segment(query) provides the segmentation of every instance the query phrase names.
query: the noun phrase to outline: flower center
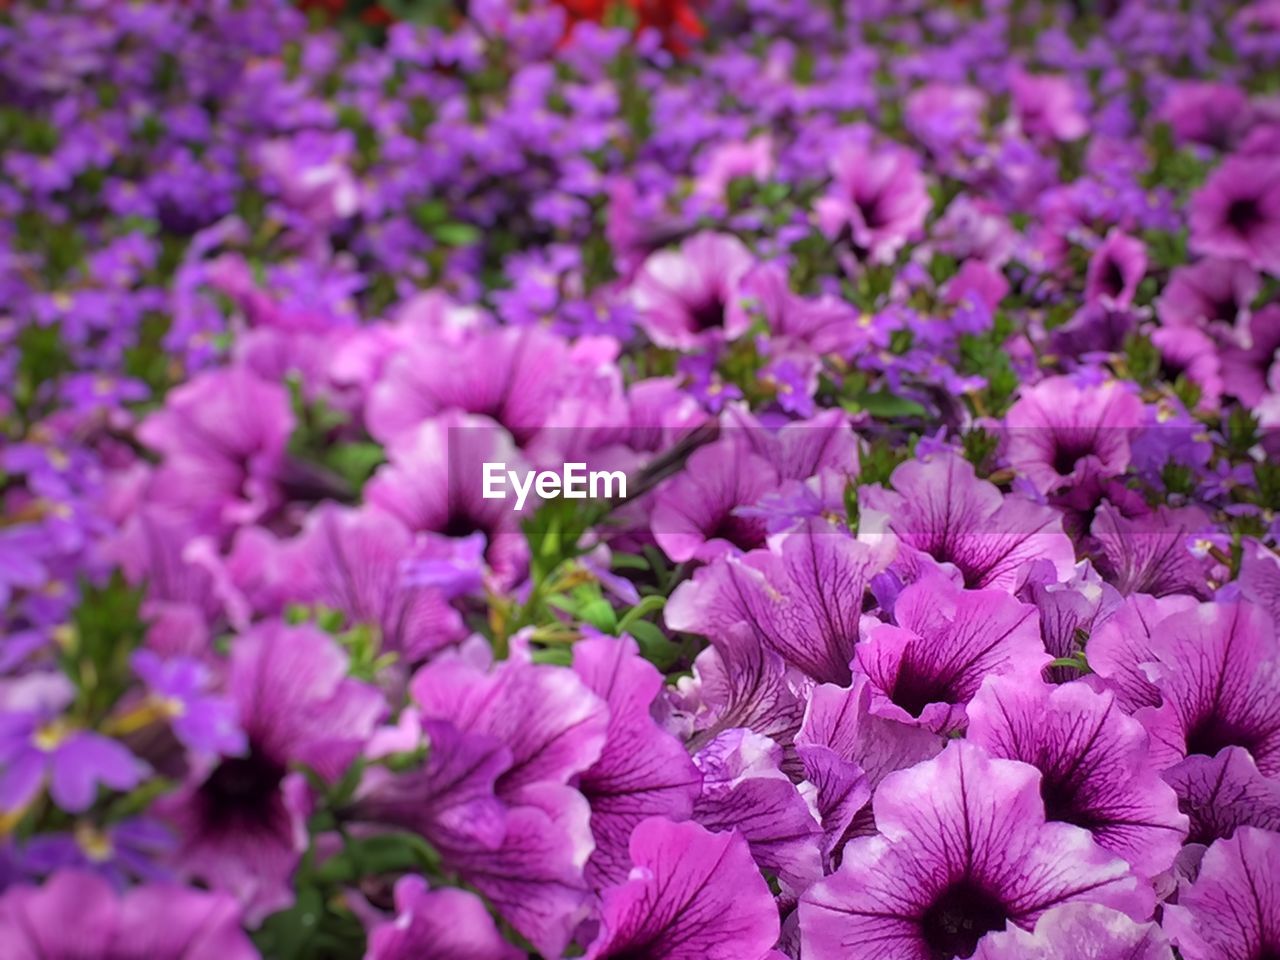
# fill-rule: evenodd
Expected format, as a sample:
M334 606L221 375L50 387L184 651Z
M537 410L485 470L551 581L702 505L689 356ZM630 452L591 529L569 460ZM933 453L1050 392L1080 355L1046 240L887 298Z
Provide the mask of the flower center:
M1226 221L1235 231L1243 235L1247 235L1262 222L1263 218L1255 198L1242 198L1234 201L1229 205L1226 214Z
M1004 929L1008 919L1007 910L999 899L968 877L951 884L937 896L920 920L923 937L933 960L949 960L972 957L982 937L988 933Z
M720 296L712 296L711 298L691 309L690 314L695 330L700 332L723 327L726 313L726 305Z
M1188 729L1186 737L1186 749L1188 754L1195 754L1213 756L1226 747L1235 746L1242 747L1252 752L1256 746L1257 736L1214 714L1210 714L1199 719Z
M264 755L258 748L251 746L249 755L224 759L202 785L199 792L205 814L211 821L225 822L247 817L269 818L275 806L274 802L286 772L285 768L273 759Z

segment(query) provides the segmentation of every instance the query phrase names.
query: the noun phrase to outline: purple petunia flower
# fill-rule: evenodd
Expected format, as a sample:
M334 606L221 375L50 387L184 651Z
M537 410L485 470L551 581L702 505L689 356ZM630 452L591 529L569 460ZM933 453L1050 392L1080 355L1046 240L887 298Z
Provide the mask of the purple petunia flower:
M579 776L577 786L591 805L591 828L596 844L585 873L594 886L622 883L629 869L628 841L637 823L654 815L678 822L691 817L703 777L680 742L656 725L650 710L664 683L659 671L640 657L635 642L629 638L615 639L602 636L581 641L574 647L574 669L591 691L604 700L609 710L609 724L601 755L594 765Z
M1111 477L1123 473L1130 462L1130 440L1142 422L1142 401L1123 384L1111 381L1096 387L1080 387L1068 377L1053 377L1025 389L1006 416L1007 458L1012 467L1025 476L1040 492L1048 493L1066 486L1077 486L1090 476Z
M501 499L485 498L484 462L506 463L508 471L527 469L527 461L515 447L510 434L487 417L450 413L426 421L396 439L388 449L389 462L378 469L365 488L366 502L392 515L413 533L435 533L460 538L482 533L486 540L485 560L504 583L516 582L526 567L529 547L519 527L522 514L514 510L514 503ZM531 492L523 510L531 514L537 507L535 494Z
M928 557L947 570L954 569L965 587L1012 589L1019 581L1019 571L1031 560L1042 559L1052 563L1059 578L1069 577L1075 568L1075 548L1064 532L1059 512L1022 497L1003 495L995 485L978 478L971 463L952 452L921 461L911 459L898 466L889 480L893 489L863 488L859 494L862 522L873 527L885 525L901 538L904 547L895 566L904 572L904 579L915 580L929 568Z
M742 281L754 263L750 251L733 235L703 232L684 241L678 249L654 252L642 264L630 288L630 300L637 311L639 324L655 344L674 349L689 350L714 338L735 339L749 329L750 318L743 303Z
M1181 893L1177 904L1166 905L1164 926L1185 960L1223 960L1227 958L1265 958L1280 954L1280 875L1275 868L1280 859L1280 834L1243 826L1232 838L1216 842L1205 855L1196 881Z
M1113 229L1094 252L1089 264L1085 282L1085 295L1088 302L1100 301L1105 306L1124 309L1131 305L1147 267L1147 256L1145 244L1140 240Z
M665 960L767 960L779 934L778 916L769 889L752 860L745 842L736 832L711 833L694 823L679 824L653 817L637 826L630 841L633 870L626 881L603 892L601 908L601 934L587 950L585 960L624 960L643 957L661 957Z
M1202 255L1243 260L1256 268L1272 274L1280 273L1280 162L1272 157L1232 156L1216 169L1201 188L1192 196L1189 213L1190 249Z
M857 253L876 263L891 262L904 245L922 226L932 203L916 155L901 147L871 148L852 144L835 154L830 163L832 184L828 191L813 204L819 230L832 242L846 237Z
M1016 68L1010 80L1010 90L1019 126L1028 137L1064 141L1077 140L1088 131L1088 119L1078 106L1076 94L1069 79L1058 75L1031 74Z
M738 508L753 506L766 494L777 490L779 479L769 463L750 451L733 437L727 437L699 449L688 459L685 470L664 485L656 494L650 524L656 542L671 559L680 562L696 559L706 562L724 556L763 547L766 539L764 523L755 517L739 515Z
M285 447L295 424L287 392L282 386L265 381L243 369L235 367L203 374L168 394L165 406L148 417L138 428L138 439L165 458L148 486L154 501L188 513L211 532L259 520L279 504Z
M1191 819L1187 844L1209 845L1218 839L1230 838L1240 826L1250 826L1280 832L1280 780L1263 776L1247 751L1240 747L1228 747L1212 757L1199 755L1190 756L1164 772L1163 777L1176 791L1180 807Z
M800 926L805 960L944 960L972 957L986 935L1014 926L1030 929L1051 908L1077 901L1103 904L1139 921L1149 918L1154 903L1150 888L1136 879L1125 862L1097 846L1086 831L1070 825L1046 822L1035 769L1022 763L992 758L976 744L953 742L939 757L890 776L879 788L873 802L879 835L851 841L845 848L841 870L807 891L800 904Z
M1056 686L1021 683L1004 676L988 679L968 707L968 739L986 748L994 756L1023 761L1040 769L1042 776L1040 790L1049 820L1075 824L1089 831L1100 846L1126 859L1141 877L1154 877L1171 867L1187 829L1187 818L1178 811L1177 798L1147 754L1147 735L1141 724L1124 714L1110 694L1098 694L1079 682Z
M154 960L255 960L259 956L241 927L236 901L224 894L163 885L140 886L119 896L105 880L91 873L64 870L39 887L17 886L0 895L0 937L7 958L14 960L84 960L90 958L148 957Z
M1159 318L1164 325L1178 327L1204 327L1216 336L1245 333L1252 303L1258 292L1260 280L1256 271L1241 261L1207 258L1195 263L1175 268L1156 301Z
M865 641L856 648L855 673L870 679L873 711L883 716L943 734L964 729L967 705L987 675L1008 675L1017 682L1034 683L1050 659L1042 644L1035 609L998 590L966 591L935 575L904 588L893 606L894 623L872 626Z
M450 888L430 889L423 878L408 874L397 880L394 889L396 917L375 924L369 932L368 960L413 960L426 956L441 960L520 960L525 955L503 939L480 898L469 892Z
M234 895L244 904L250 924L293 901L289 879L306 843L305 818L310 803L303 775L289 770L291 764L304 763L327 781L336 780L358 754L386 705L374 688L347 677L347 657L331 638L312 627L267 623L238 638L233 644L226 690L247 740L247 753L224 757L213 769L158 805L183 841L175 859L182 870Z
M677 588L663 613L668 627L727 640L732 627L744 624L763 645L817 681L848 682L858 634L865 589L872 577L884 569L896 545L890 538L881 545L865 544L817 519L805 521L798 529L775 537L768 549L754 550L742 557L726 556L696 572L693 579Z
M1214 757L1223 748L1238 746L1248 751L1264 775L1280 775L1280 648L1273 621L1257 608L1245 603L1210 603L1171 616L1160 623L1153 636L1153 662L1144 668L1162 697L1162 704L1141 709L1136 715L1151 733L1153 757L1167 768L1191 753Z
M1135 922L1123 913L1098 904L1076 902L1055 907L1040 917L1032 932L1013 926L985 937L974 954L974 960L1173 960L1173 954L1167 938L1156 924Z

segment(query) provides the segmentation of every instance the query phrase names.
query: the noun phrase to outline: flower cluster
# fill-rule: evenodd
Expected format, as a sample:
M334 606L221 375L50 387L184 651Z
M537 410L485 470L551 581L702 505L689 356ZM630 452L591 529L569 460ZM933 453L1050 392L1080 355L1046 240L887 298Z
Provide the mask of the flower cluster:
M262 0L0 0L0 698L0 950L7 959L366 960L1274 960L1280 948L1280 11L1275 0L624 0L478 0L431 3ZM575 467L625 477L626 490L571 500L535 487L520 504L485 495L492 464L518 475Z

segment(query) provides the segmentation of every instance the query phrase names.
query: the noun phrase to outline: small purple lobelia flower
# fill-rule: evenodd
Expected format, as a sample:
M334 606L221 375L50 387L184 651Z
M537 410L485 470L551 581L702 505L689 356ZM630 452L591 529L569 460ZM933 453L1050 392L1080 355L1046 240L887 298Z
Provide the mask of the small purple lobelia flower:
M974 960L1173 960L1173 953L1167 938L1156 923L1137 923L1121 912L1098 904L1078 902L1056 907L1046 912L1031 931L1013 926L984 938L974 955Z
M1280 861L1280 834L1243 826L1229 839L1216 841L1203 858L1197 880L1179 894L1178 903L1165 906L1164 927L1185 960L1223 960L1239 958L1266 960L1280 955L1280 872L1275 868Z
M910 151L900 147L871 148L852 144L836 154L830 164L832 183L827 192L813 204L818 226L827 238L833 241L847 239L859 255L875 263L890 263L908 240L921 229L932 202L917 157Z
M624 882L629 868L628 841L637 823L654 815L681 822L691 817L703 777L681 742L656 724L650 708L663 687L663 677L653 665L641 658L634 640L601 636L583 640L574 646L574 669L589 689L606 702L609 710L608 732L598 761L578 777L577 786L591 805L591 829L597 845L586 867L586 878L596 887Z
M1280 273L1280 161L1273 157L1232 156L1216 169L1191 199L1189 217L1191 250L1202 255L1243 260L1256 268L1272 274Z
M686 239L678 249L661 250L650 255L641 266L630 288L630 299L638 313L638 323L655 344L672 349L689 350L714 338L735 339L747 330L751 321L743 301L742 281L754 263L751 253L737 237L727 234L703 232Z
M55 681L47 684L35 676L16 681L32 693L23 695L24 704L10 703L0 715L0 812L11 814L22 812L47 784L52 801L62 810L77 813L88 809L95 801L99 785L126 791L140 783L150 769L119 742L92 731L74 726L61 714L72 698L71 686L58 674Z
M160 802L159 809L182 839L176 860L183 870L235 895L245 904L248 922L255 923L293 900L289 879L306 843L305 818L310 799L302 774L290 771L291 764L306 764L327 781L336 780L356 757L386 705L376 689L347 677L347 657L329 636L310 626L289 627L268 622L239 637L232 645L227 689L248 742L244 755L225 756L207 775Z
M964 729L967 705L988 675L1010 675L1016 682L1035 683L1050 659L1042 643L1035 609L1000 590L965 591L940 576L930 576L905 588L894 603L894 623L872 627L865 641L857 646L853 672L870 680L874 713L943 734Z
M1005 496L995 485L977 477L973 465L957 454L947 452L924 461L908 460L896 468L890 479L893 490L867 486L858 493L863 523L885 526L900 538L902 545L896 567L907 571L914 581L934 563L957 572L964 587L1012 590L1019 581L1019 571L1031 560L1048 560L1060 578L1070 578L1075 566L1075 548L1063 529L1059 512L1017 495Z
M397 880L394 889L395 917L376 924L370 929L366 960L415 960L428 956L436 960L520 960L526 955L503 939L482 900L473 893L453 888L430 889L423 877L407 875Z
M1087 302L1097 301L1108 307L1126 308L1131 305L1147 267L1146 246L1142 241L1113 228L1093 254L1086 274L1085 295Z
M1082 387L1067 376L1049 378L1025 389L1006 416L1007 460L1043 494L1079 484L1090 476L1105 478L1122 474L1130 463L1130 440L1142 422L1143 402L1125 385L1112 380L1098 386Z
M627 880L602 894L600 935L588 949L585 960L636 960L657 956L667 960L767 960L779 934L778 914L768 887L751 858L746 842L735 832L711 833L695 823L676 823L655 817L638 824L629 841L633 868Z
M1137 920L1147 920L1153 908L1153 893L1129 871L1127 863L1099 847L1082 828L1045 821L1037 770L1023 763L992 758L978 745L956 740L937 758L889 776L878 788L873 803L879 835L855 839L845 846L841 870L809 890L800 901L800 928L805 960L947 960L972 957L986 935L1014 926L1030 929L1051 908L1078 900L1112 907Z
M878 545L864 543L818 519L808 519L794 531L774 537L768 549L754 550L744 556L725 556L695 572L694 578L678 586L663 613L668 627L727 640L735 625L746 625L757 641L818 682L849 682L866 585L892 559L895 543L891 538Z
M1144 707L1135 715L1150 731L1153 757L1167 768L1191 754L1213 756L1226 747L1241 747L1248 751L1264 776L1280 775L1280 646L1273 621L1263 611L1247 603L1207 603L1163 620L1153 635L1153 661L1143 668L1163 698L1159 706Z
M176 738L189 750L200 756L233 755L242 753L247 746L243 731L238 726L233 705L225 698L211 691L212 677L205 663L186 657L161 658L151 650L143 649L135 652L130 659L131 667L147 688L147 705L165 717Z
M259 956L241 927L236 901L224 894L166 885L138 886L121 895L97 874L64 870L39 887L14 886L0 896L0 937L6 960L123 960L146 957L152 960L254 960Z
M989 677L968 707L968 739L986 748L994 756L1030 763L1042 772L1041 793L1049 820L1074 824L1088 830L1100 846L1127 860L1139 876L1153 877L1170 868L1187 831L1187 817L1180 813L1174 791L1160 780L1159 771L1147 755L1147 734L1141 725L1122 711L1110 694L1098 694L1079 681L1051 688L1043 683L1023 683L1007 677Z

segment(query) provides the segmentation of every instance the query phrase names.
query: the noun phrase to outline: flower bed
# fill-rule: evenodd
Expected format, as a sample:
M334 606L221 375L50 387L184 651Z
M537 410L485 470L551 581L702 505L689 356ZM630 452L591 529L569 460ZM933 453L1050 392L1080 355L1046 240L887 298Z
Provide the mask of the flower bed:
M835 0L349 2L0 0L0 813L0 953L6 958L586 960L1269 960L1280 953L1280 107L1280 10L1274 1L1122 0L1118 2Z

